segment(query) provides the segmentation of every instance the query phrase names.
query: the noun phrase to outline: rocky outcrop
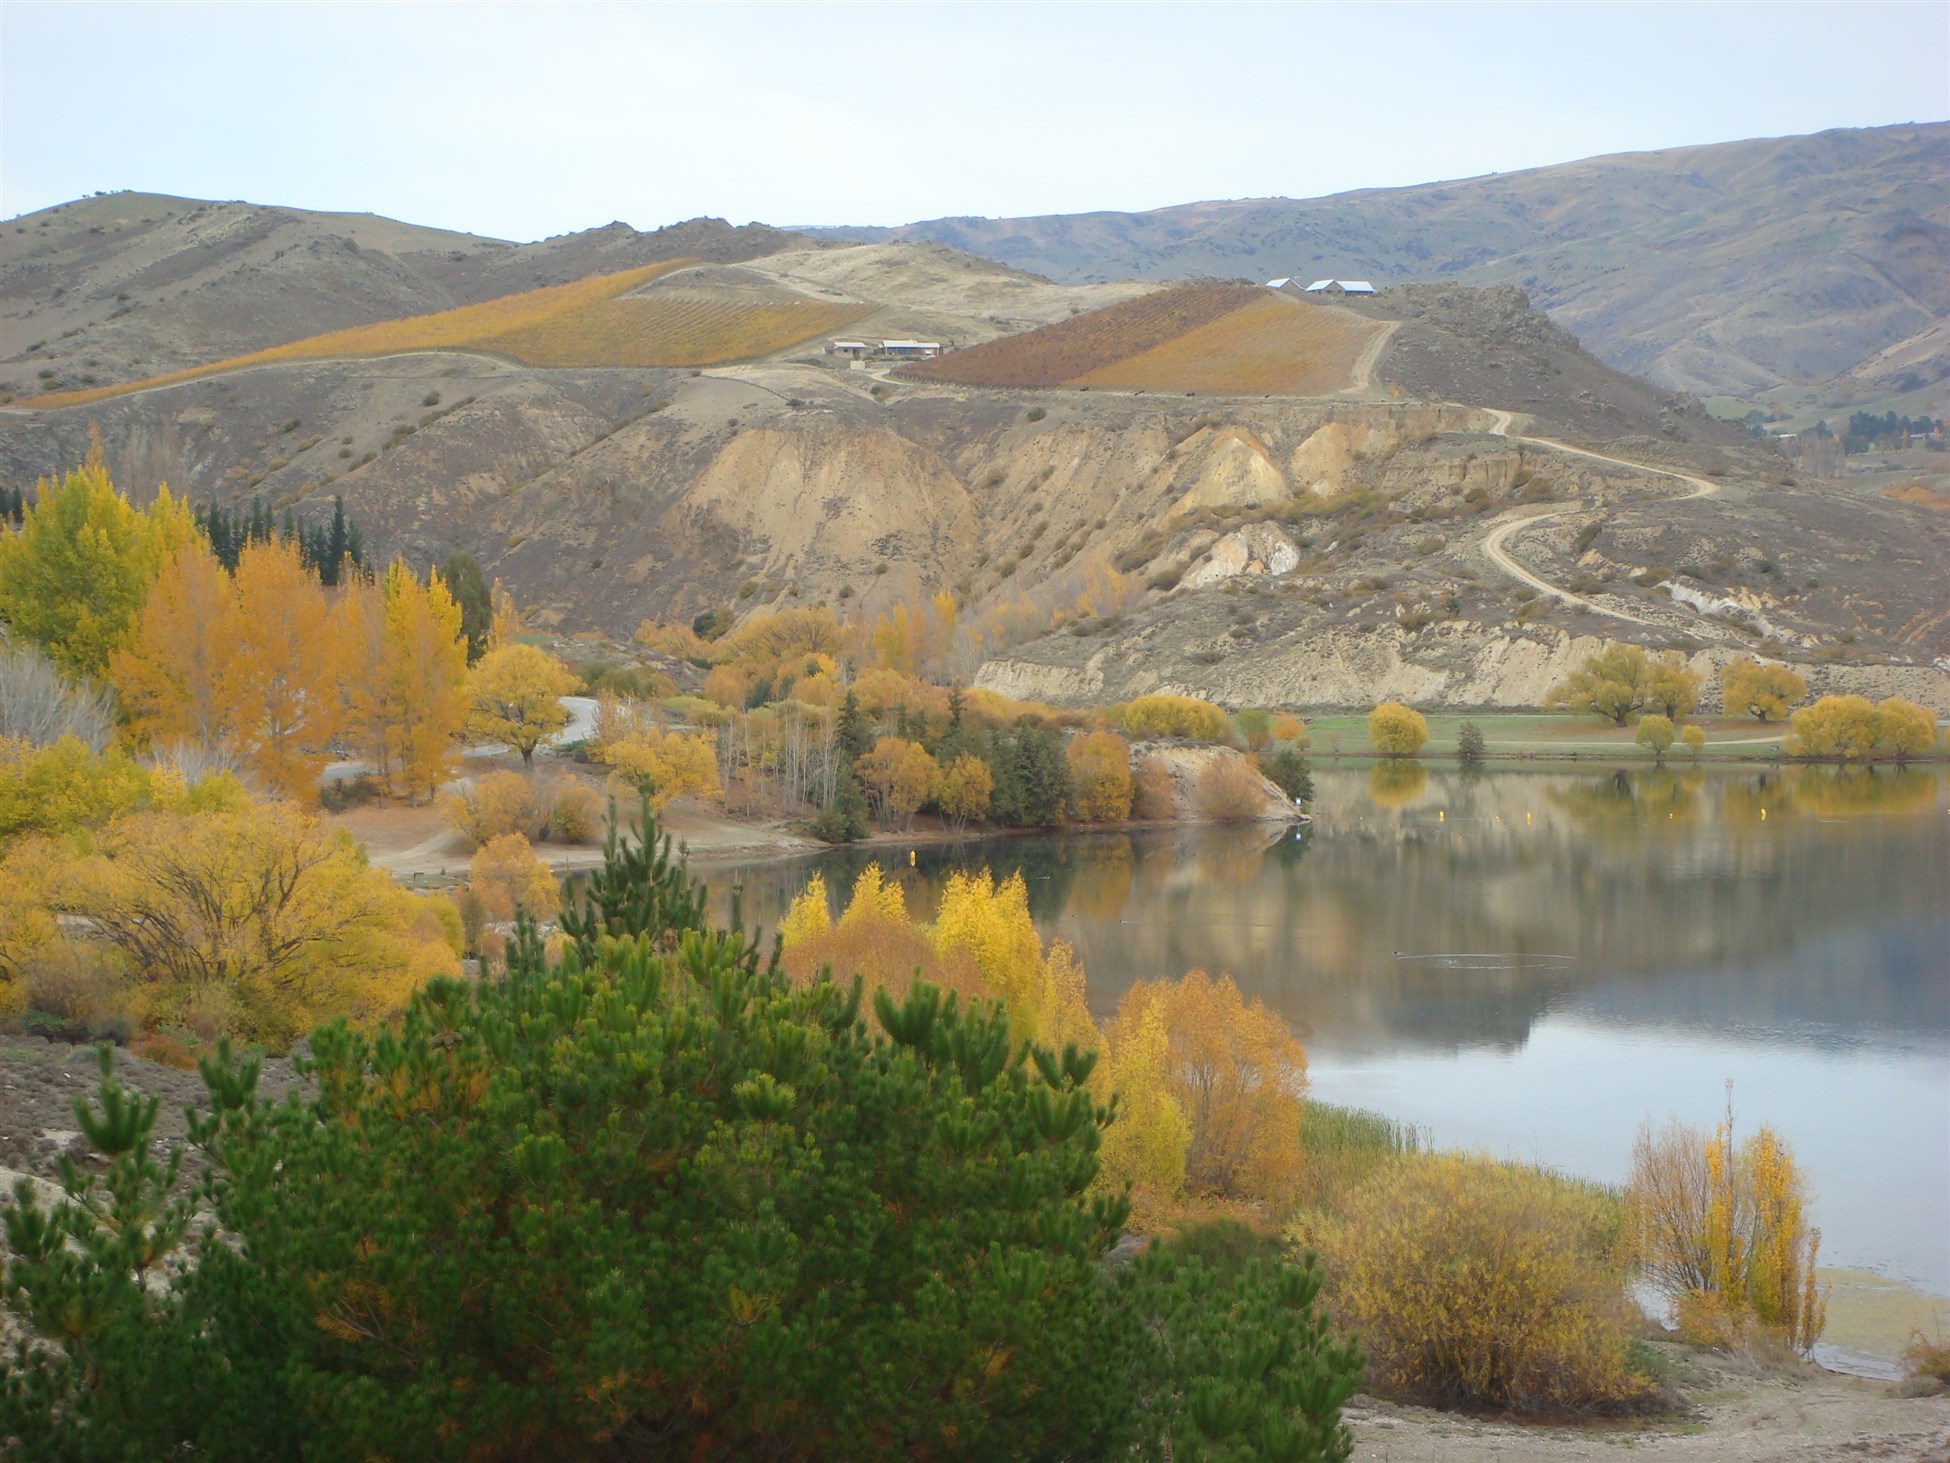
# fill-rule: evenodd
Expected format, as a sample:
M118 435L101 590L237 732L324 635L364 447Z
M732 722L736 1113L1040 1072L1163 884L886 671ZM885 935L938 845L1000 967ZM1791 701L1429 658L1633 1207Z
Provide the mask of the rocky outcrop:
M1174 822L1209 821L1200 785L1214 767L1235 763L1258 803L1250 818L1230 821L1293 821L1301 816L1299 809L1278 787L1257 771L1239 751L1226 747L1183 741L1153 741L1136 744L1130 749L1133 770L1151 764L1161 768L1171 779Z

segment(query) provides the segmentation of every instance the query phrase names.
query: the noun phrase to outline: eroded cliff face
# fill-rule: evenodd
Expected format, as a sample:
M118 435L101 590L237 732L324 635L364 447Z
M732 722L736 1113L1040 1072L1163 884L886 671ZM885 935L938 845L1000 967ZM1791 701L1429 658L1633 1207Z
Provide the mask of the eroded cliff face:
M1655 470L1595 461L1504 434L1505 412L1433 401L1196 397L1090 390L1009 393L911 386L840 366L793 361L711 371L534 370L479 356L434 353L376 361L298 364L145 392L77 410L0 416L0 474L18 482L82 457L97 426L117 480L140 502L162 482L191 497L322 518L341 493L374 554L426 565L464 549L511 589L540 627L626 638L643 619L821 604L865 616L946 588L957 595L963 626L981 627L950 671L1045 697L1077 701L1166 683L1204 686L1235 700L1357 704L1388 693L1448 704L1527 705L1564 667L1550 637L1605 636L1697 650L1701 642L1752 648L1771 634L1798 652L1832 648L1840 636L1924 662L1949 651L1944 540L1916 507L1777 488L1778 460L1675 440L1600 447L1727 481L1738 511L1678 499L1683 485ZM1525 590L1481 548L1496 522L1549 509L1550 517L1510 545L1535 571L1624 613L1610 620ZM1754 606L1748 638L1643 586L1689 564L1717 574L1701 604Z

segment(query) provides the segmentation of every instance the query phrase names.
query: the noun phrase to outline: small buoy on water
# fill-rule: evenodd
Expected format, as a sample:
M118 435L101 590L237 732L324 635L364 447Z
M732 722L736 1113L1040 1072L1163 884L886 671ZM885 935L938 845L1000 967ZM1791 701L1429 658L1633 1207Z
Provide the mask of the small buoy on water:
M916 867L916 851L911 849L909 855L910 867Z

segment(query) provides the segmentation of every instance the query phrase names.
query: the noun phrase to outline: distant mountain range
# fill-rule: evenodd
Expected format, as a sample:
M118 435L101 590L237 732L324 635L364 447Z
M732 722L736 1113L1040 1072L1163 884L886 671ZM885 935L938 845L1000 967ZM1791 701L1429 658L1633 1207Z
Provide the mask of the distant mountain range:
M1196 203L1141 213L1093 213L1004 219L944 218L893 228L806 229L812 235L862 241L927 239L1070 283L1125 278L1328 276L1372 278L1377 285L1441 279L1473 284L1516 284L1609 365L1700 395L1751 395L1787 385L1827 388L1840 401L1906 391L1950 378L1950 123L1932 122L1618 155L1474 179L1320 197Z

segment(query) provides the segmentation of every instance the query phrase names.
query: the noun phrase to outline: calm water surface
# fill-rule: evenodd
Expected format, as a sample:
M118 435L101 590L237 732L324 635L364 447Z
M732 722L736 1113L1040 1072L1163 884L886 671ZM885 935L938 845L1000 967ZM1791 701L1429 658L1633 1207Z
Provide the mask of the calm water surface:
M1708 1127L1722 1115L1728 1078L1741 1132L1765 1120L1786 1137L1813 1178L1825 1265L1871 1268L1950 1297L1950 790L1936 771L1502 772L1471 777L1414 766L1317 772L1316 824L1305 832L1247 827L989 840L948 847L875 851L907 881L910 909L929 918L947 872L969 865L1025 874L1037 923L1077 948L1101 1013L1135 980L1223 970L1285 1017L1307 1044L1312 1095L1419 1123L1437 1145L1476 1147L1614 1183L1624 1178L1637 1125L1672 1115ZM813 859L708 870L720 903L736 885L748 918L770 926L816 868L839 899L868 854L841 850Z

